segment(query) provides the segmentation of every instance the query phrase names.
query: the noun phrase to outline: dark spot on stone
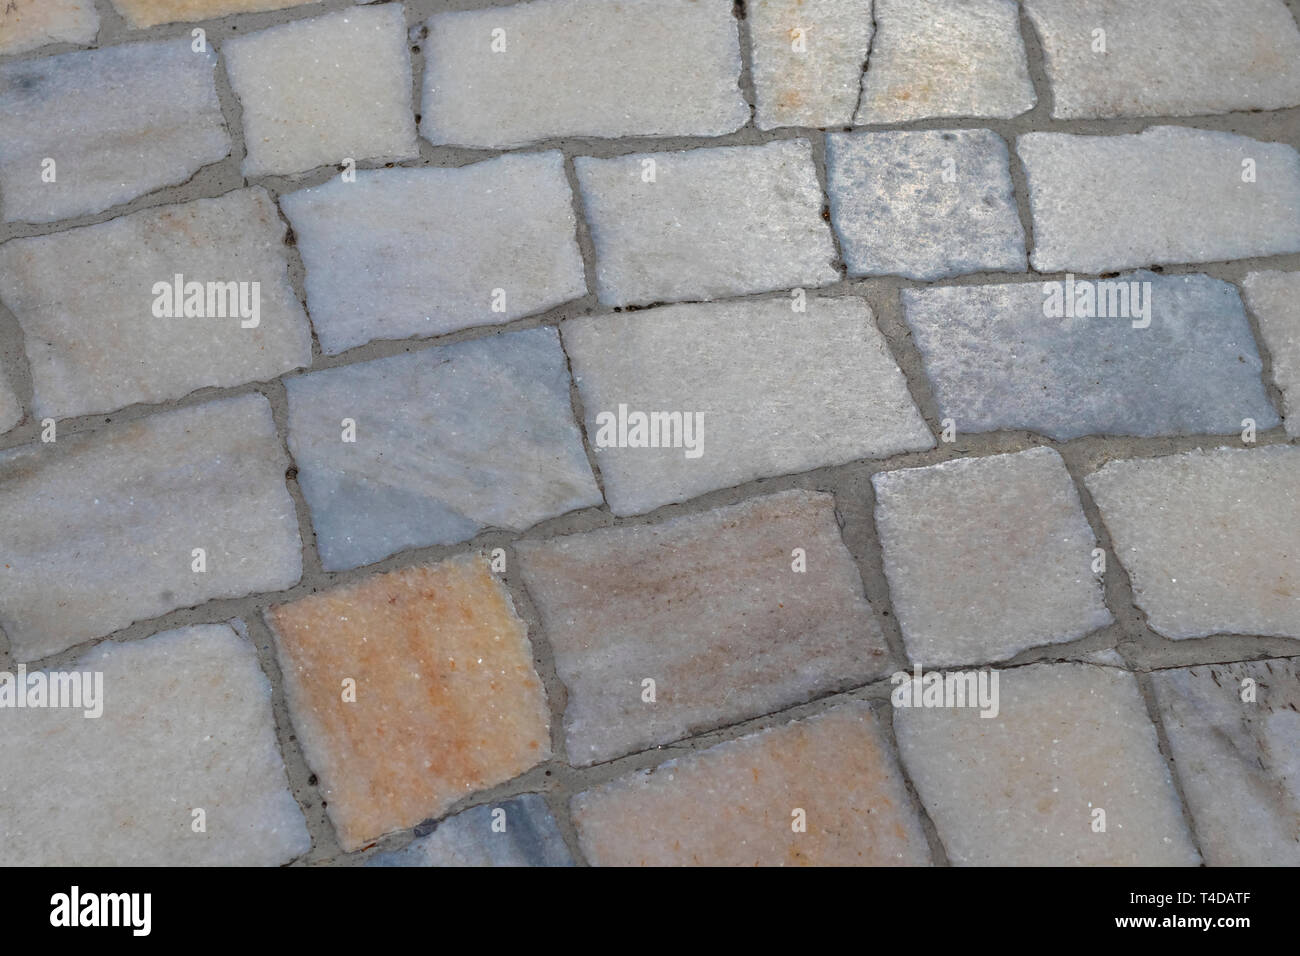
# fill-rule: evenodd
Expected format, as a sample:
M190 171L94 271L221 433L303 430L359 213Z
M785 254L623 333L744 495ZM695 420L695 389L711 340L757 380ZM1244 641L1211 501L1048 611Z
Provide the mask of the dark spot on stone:
M293 480L297 478L298 474L298 469L295 467L291 467L286 470L285 475L286 479Z
M314 773L310 775L308 782L311 785L316 785L318 782L318 776Z
M745 0L734 0L733 5L733 14L736 19L742 20L746 19L747 15Z
M1163 266L1157 265L1151 266L1151 271L1159 274L1163 274L1165 270Z
M396 165L395 164L391 162L385 164L385 168L392 168Z
M418 113L415 116L415 120L417 124L422 121L422 115Z
M946 132L941 135L942 139L946 141L950 141L955 139L955 134L948 132Z
M421 51L420 47L417 45L411 47L411 52L418 55Z
M296 246L296 234L292 227L288 227L283 240L285 245L291 247Z
M821 216L823 220L829 222L830 220L830 208L828 204L824 204L821 210Z

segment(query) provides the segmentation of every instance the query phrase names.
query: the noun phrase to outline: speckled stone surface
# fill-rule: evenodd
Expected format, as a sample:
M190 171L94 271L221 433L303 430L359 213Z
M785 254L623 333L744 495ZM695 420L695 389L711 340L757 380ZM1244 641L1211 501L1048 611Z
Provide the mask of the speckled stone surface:
M1269 271L1250 273L1241 285L1245 302L1258 321L1261 337L1271 356L1271 378L1283 394L1286 433L1293 437L1300 436L1300 272Z
M98 32L100 20L93 0L9 0L0 14L0 55L10 55L22 53L53 43L91 44Z
M226 16L237 13L260 12L302 6L309 3L318 3L320 0L112 0L114 7L132 26L142 28L175 21L197 21Z
M6 432L17 424L22 419L24 414L21 402L4 372L0 370L0 433Z
M401 849L380 854L367 861L370 866L397 867L535 866L539 867L572 866L573 860L543 797L538 794L527 794L498 804L484 804L447 818L430 834L418 837Z

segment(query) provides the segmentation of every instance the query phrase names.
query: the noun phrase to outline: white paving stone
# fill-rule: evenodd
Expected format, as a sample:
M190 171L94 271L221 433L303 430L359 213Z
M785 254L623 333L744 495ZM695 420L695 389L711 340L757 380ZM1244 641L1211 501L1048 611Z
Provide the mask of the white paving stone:
M1293 437L1300 436L1300 272L1269 271L1249 274L1242 285L1246 303L1259 322L1260 331L1271 358L1273 381L1283 393L1286 432Z
M472 326L504 323L586 295L584 270L576 238L576 218L560 152L509 155L464 167L359 171L354 184L338 180L281 197L281 205L294 228L305 265L308 306L324 352L332 355L374 339L438 335Z
M94 41L99 29L99 18L93 0L8 0L0 13L0 55L10 55L26 52L51 43L68 43L86 45Z

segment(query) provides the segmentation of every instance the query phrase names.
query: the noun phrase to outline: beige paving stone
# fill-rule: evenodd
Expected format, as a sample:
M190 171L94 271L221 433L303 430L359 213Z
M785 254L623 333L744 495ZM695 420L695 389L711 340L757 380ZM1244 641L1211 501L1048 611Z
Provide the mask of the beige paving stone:
M135 28L151 27L158 24L179 21L198 21L235 14L285 9L319 2L319 0L111 0L117 11Z
M1284 423L1287 434L1293 437L1300 436L1300 272L1267 271L1250 273L1241 285L1247 305L1257 318L1264 343L1271 355L1273 381L1283 393Z
M998 715L989 719L972 707L895 707L893 726L903 762L953 864L985 866L1192 866L1200 863L1134 675L1089 664L1042 664L998 671Z
M84 45L91 43L97 35L100 21L93 0L8 0L0 12L0 54L12 55L29 51L51 43L70 43Z
M653 771L639 771L574 797L571 806L584 854L591 864L607 866L774 866L929 865L928 846L894 760L882 738L878 721L866 704L852 700L820 715L733 740L661 765ZM802 810L807 830L795 833L796 811Z
M517 545L525 584L541 615L559 675L569 691L565 719L568 760L583 766L775 710L833 691L863 684L890 668L888 649L864 595L860 575L841 539L830 494L792 491L654 525L621 527ZM805 572L795 572L796 549L803 549ZM647 679L653 680L654 702L646 700Z
M272 627L291 717L308 763L319 778L328 813L344 849L355 850L379 836L438 816L463 796L514 777L550 756L549 718L544 689L534 669L530 641L508 595L479 556L460 556L435 565L394 571L269 609L265 616ZM347 700L346 681L354 681L354 701Z

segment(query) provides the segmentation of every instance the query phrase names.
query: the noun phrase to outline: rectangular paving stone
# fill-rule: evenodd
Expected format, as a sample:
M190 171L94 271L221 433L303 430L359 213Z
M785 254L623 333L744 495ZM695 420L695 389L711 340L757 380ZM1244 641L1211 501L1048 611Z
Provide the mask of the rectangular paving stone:
M162 187L183 183L201 168L228 156L231 145L214 85L215 52L195 53L186 39L128 44L0 65L0 183L6 221L48 222L96 213Z
M356 182L337 180L281 197L281 205L292 224L305 265L308 303L324 353L333 355L373 339L439 335L471 326L498 324L548 309L587 294L584 269L576 238L576 218L560 152L505 156L458 168L389 169L357 172Z
M1287 434L1293 437L1300 436L1300 272L1269 271L1250 273L1241 285L1246 303L1257 319L1264 344L1271 356L1271 378L1283 395L1284 423Z
M114 6L133 28L143 28L169 22L206 20L235 14L285 9L319 2L319 0L112 0Z
M875 0L874 17L877 31L862 82L862 95L855 122L861 124L895 123L935 117L1012 117L1032 109L1036 101L1019 24L1019 7L1013 0Z
M94 41L99 29L99 17L92 0L7 0L5 7L0 12L0 54L11 55L26 52L54 42L87 45Z
M1300 154L1290 145L1256 140L1226 132L1159 126L1132 135L1094 136L1036 132L1019 136L1016 147L1026 171L1035 240L1031 263L1036 270L1099 273L1160 263L1194 263L1300 252Z
M207 624L176 629L134 642L105 641L59 671L96 690L98 716L87 716L87 708L0 708L0 765L10 769L0 787L0 866L277 866L309 851L311 843L301 811L290 791L276 737L269 682L261 670L254 647L227 624ZM201 809L203 831L194 830Z
M953 286L901 291L907 321L943 418L951 418L960 433L1024 428L1063 441L1090 434L1151 436L1240 432L1243 417L1253 417L1262 430L1279 424L1261 379L1262 363L1236 287L1203 275L1160 276L1146 271L1100 280L1074 279L982 286Z
M587 765L783 708L834 691L864 684L890 667L888 649L863 593L861 578L841 539L830 494L790 491L654 525L613 528L516 545L527 590L539 610L560 678L569 690L565 721L568 758L575 765Z
M1201 861L1184 823L1175 789L1133 674L1091 664L1057 663L998 670L998 716L988 719L972 707L895 707L893 726L903 763L954 866L1195 866Z
M228 386L268 379L311 362L311 329L289 279L284 226L267 191L257 187L178 205L153 207L99 224L45 236L17 239L0 246L0 298L20 322L33 379L35 414L60 418L111 410L138 402L164 402L206 386Z
M411 96L411 65L402 4L394 3L371 8L351 8L318 17L290 22L223 42L223 50L230 82L241 104L246 156L242 165L244 176L291 174L351 159L402 161L419 156Z
M431 834L418 837L402 849L377 855L366 863L370 866L395 867L561 867L575 865L543 797L538 794L525 794L499 804L484 804L455 815L441 822Z
M756 124L761 130L789 126L829 127L850 125L859 98L861 73L873 38L872 0L750 0L746 10L752 57L752 70L756 99Z
M273 630L290 715L308 764L316 775L342 848L352 852L388 832L404 829L441 814L461 797L511 779L550 756L549 716L544 689L534 669L527 629L481 556L464 555L430 566L405 568L268 609L266 617Z
M1300 33L1290 12L1280 0L1024 0L1024 7L1041 41L1053 98L1054 118L1105 118L1123 116L1180 116L1246 110L1270 110L1300 105L1300 74L1293 68L1300 59Z
M301 578L301 545L294 506L283 481L287 465L265 397L250 394L167 412L46 443L39 442L0 453L0 621L18 661L32 661L144 619L210 600L289 588ZM195 571L197 548L202 548L205 571Z
M506 148L562 136L715 136L735 130L749 119L749 109L739 90L740 62L737 26L729 5L691 0L540 0L489 9L441 13L429 19L422 44L426 61L420 133L436 145Z
M542 327L310 373L286 380L289 408L289 446L311 515L324 568L335 570L368 564L405 549L467 540L486 527L522 530L545 519L603 501L586 457L571 405L569 374L556 330Z
M565 322L563 333L584 408L587 429L611 509L617 514L637 513L758 478L933 447L934 441L863 299L807 297L804 312L793 311L794 299L780 299L671 306L632 314L580 318ZM652 429L656 447L632 447L634 414L680 413L677 447L667 447L662 429ZM620 408L626 412L628 447L618 447Z
M1274 659L1154 671L1152 679L1175 765L1194 820L1199 842L1209 866L1300 866L1300 710L1300 672L1295 659Z
M4 433L19 423L24 415L22 404L3 371L0 369L0 433Z
M571 803L584 855L595 866L828 866L929 865L929 848L899 771L868 704L851 700L819 715L746 736L664 763L652 771L639 771L575 796ZM796 833L797 811L801 811L807 830Z
M1180 639L1226 633L1300 637L1300 448L1280 445L1261 448L1220 448L1157 458L1114 461L1084 479L1114 542L1115 552L1132 579L1136 603L1146 613L1150 626L1165 637Z
M1025 271L1025 238L1015 204L1006 141L990 130L920 130L827 134L827 170L830 213L851 276L894 274L925 280L979 271Z
M597 295L607 305L645 304L686 299L707 299L794 287L828 285L839 278L830 230L820 217L822 198L807 140L786 140L758 146L724 147L629 155L608 159L578 157L573 161L596 252Z
M1058 452L1037 447L1026 452L950 461L931 466L878 473L872 478L877 500L875 513L893 605L910 659L927 667L1007 660L1026 648L1074 640L1113 621L1104 604L1100 579L1091 572L1092 551L1097 545L1072 480Z

